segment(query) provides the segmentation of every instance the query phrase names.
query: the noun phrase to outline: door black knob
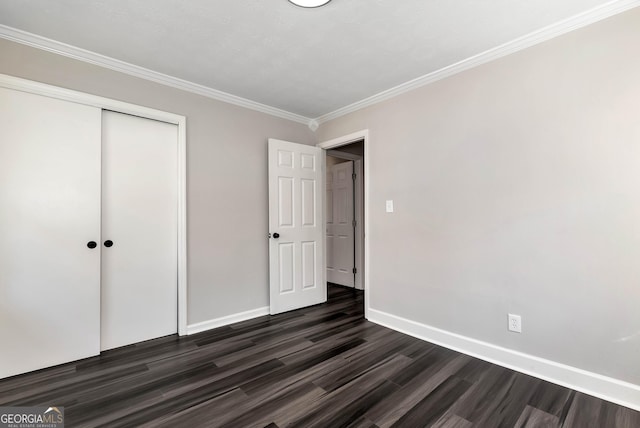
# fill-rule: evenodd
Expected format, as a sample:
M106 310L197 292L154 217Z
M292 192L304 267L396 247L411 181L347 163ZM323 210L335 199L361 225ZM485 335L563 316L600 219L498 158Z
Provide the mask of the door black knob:
M275 239L279 238L280 234L279 236L279 233L273 233L273 238L277 238Z
M104 242L104 246L106 247L110 247L113 246L113 241L109 240L107 240Z
M97 243L94 241L89 241L87 244L87 246L88 248L93 249L97 247Z

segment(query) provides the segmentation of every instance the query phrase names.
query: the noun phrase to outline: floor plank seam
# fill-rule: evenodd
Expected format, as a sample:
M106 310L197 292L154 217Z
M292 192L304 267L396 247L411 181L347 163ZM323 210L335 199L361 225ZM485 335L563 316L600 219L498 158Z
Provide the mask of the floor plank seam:
M0 404L64 405L68 426L225 427L328 427L351 426L361 428L400 426L408 427L433 426L441 428L497 427L640 428L640 413L560 386L497 366L371 323L364 319L363 292L330 285L328 303L276 316L265 316L185 337L169 336L105 352L100 356L6 379L0 381Z

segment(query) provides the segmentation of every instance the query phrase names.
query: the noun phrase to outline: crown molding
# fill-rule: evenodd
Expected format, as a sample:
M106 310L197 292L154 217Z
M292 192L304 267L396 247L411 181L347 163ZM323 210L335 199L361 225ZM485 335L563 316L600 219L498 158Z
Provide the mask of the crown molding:
M319 124L329 121L424 86L505 56L525 49L535 45L618 14L640 6L640 0L615 0L528 34L443 68L404 83L316 118L315 121Z
M0 38L19 43L109 69L147 80L217 100L299 123L308 125L312 119L237 96L198 84L164 74L80 48L17 29L0 24Z
M221 91L154 71L106 56L0 24L0 37L12 41L99 66L217 100L306 125L314 132L323 123L378 103L410 91L519 51L634 8L640 6L640 0L614 0L603 5L548 26L506 43L443 68L422 76L326 114L314 119L293 113Z

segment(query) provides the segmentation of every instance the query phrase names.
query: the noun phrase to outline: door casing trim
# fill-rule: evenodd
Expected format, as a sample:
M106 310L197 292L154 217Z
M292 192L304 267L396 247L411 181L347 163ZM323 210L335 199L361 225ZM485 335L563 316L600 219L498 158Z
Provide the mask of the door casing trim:
M328 150L363 140L364 156L364 230L363 238L364 260L364 278L365 318L369 318L371 288L370 283L370 258L369 233L370 223L369 219L370 199L370 190L371 186L370 177L370 157L368 152L370 143L370 137L368 128L356 132L316 144L316 146L323 149L322 167L324 172L323 177L323 207L326 207L326 155ZM326 225L326 213L324 208L322 214L322 222ZM324 234L325 244L325 265L326 263L326 227ZM324 282L326 280L326 264L323 269Z

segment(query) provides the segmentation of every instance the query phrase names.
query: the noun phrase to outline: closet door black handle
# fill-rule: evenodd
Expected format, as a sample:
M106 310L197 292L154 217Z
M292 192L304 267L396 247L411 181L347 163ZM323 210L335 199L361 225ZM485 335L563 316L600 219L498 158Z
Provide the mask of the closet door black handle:
M113 245L113 241L109 240L107 240L104 242L104 246L107 247L112 247Z
M273 238L277 239L278 238L280 237L280 234L276 232L277 233L273 233Z
M88 248L93 249L97 247L97 243L94 241L89 241L87 244L87 246Z

